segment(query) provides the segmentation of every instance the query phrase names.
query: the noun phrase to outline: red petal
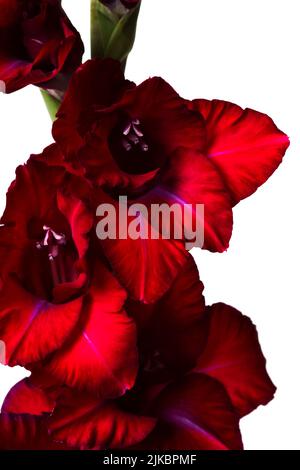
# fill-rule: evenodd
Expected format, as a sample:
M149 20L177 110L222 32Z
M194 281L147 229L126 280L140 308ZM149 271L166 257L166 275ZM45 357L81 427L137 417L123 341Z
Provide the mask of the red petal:
M71 23L61 7L61 2L48 0L41 2L41 11L32 18L25 18L25 12L23 3L10 1L10 6L1 16L1 40L5 45L1 51L0 64L0 79L6 83L6 92L10 93L30 84L36 84L54 89L63 85L59 82L65 80L64 74L69 76L80 65L83 52L83 45L80 36Z
M99 109L109 106L118 99L127 88L131 86L130 82L126 81L119 62L111 59L102 60L98 59L93 59L82 65L73 76L71 80L63 102L57 115L58 119L55 122L53 128L53 135L55 139L61 147L66 157L76 151L80 149L84 142L84 135L89 129L96 117L95 112Z
M176 241L150 238L152 237L133 239L127 234L129 225L132 221L132 218L126 216L126 220L119 222L122 217L119 204L109 196L100 190L94 193L95 199L94 203L97 208L99 204L107 203L114 207L116 216L116 225L112 228L116 229L116 239L108 238L99 242L105 255L110 263L115 274L121 283L126 289L131 297L145 303L153 303L163 295L168 289L174 280L186 260L188 255L181 241ZM140 214L140 226L151 236L151 227L149 223L149 219ZM119 229L126 232L123 240L119 235ZM142 201L136 200L135 202L144 202Z
M151 432L155 425L156 420L150 417L140 416L124 411L118 408L117 404L111 402L103 403L95 398L91 397L85 397L67 392L61 399L56 408L51 418L49 427L53 438L66 444L71 447L92 450L118 449L127 447L135 444L141 441Z
M19 278L26 278L28 270L24 274L23 257L34 247L35 237L43 225L48 225L59 233L63 233L73 241L78 254L77 264L82 261L88 247L87 235L92 226L93 216L82 201L86 197L89 190L82 178L71 177L61 168L49 166L45 163L45 156L55 152L53 145L44 151L42 155L31 157L26 165L20 166L16 172L16 179L12 184L7 195L7 204L1 223L5 225L0 230L0 246L10 251L10 256L6 256L5 263L1 267L1 272L17 272ZM32 270L31 276L42 277L39 272L33 273L39 269L32 264L27 268ZM82 272L84 266L78 266L78 273ZM77 281L77 290L83 284Z
M187 255L186 251L181 243L168 240L142 239L134 240L128 238L125 240L105 240L101 241L104 252L108 259L117 277L127 290L130 296L137 300L146 303L152 303L156 301L165 293L180 270L186 261Z
M203 100L196 100L190 106L200 112L205 119L207 132L207 155L220 171L232 195L234 204L256 191L272 174L281 162L289 143L288 137L277 128L274 123L268 116L249 109L244 110L234 104L216 100L211 101Z
M190 375L176 384L169 385L158 398L154 408L155 415L159 417L159 424L150 437L140 446L144 449L175 450L238 450L243 448L239 428L239 420L223 387L216 381L201 374L197 375Z
M154 189L150 191L143 197L130 201L130 204L141 203L147 206L149 216L154 204L179 205L183 214L186 204L190 204L192 215L193 230L197 227L199 238L199 245L203 241L201 235L204 226L204 247L214 251L224 251L228 246L232 230L232 214L231 203L221 178L211 163L202 154L182 149L172 155L171 163L165 170ZM135 240L128 237L124 240L119 239L117 230L117 240L108 239L101 241L104 252L121 282L126 288L134 299L149 303L155 302L167 291L186 259L181 240L156 240L151 237L151 220L147 219L141 213L142 225L148 234L148 238ZM204 204L204 222L202 217L198 217L196 210L196 204ZM190 234L191 228L188 223L184 223L186 238ZM117 217L119 220L119 210L113 199L106 201L115 204ZM101 202L103 202L103 195L99 195Z
M0 338L5 342L6 350L6 361L9 366L20 365L24 366L29 363L38 361L45 358L48 354L61 347L74 328L80 317L82 305L82 298L79 298L66 304L59 305L38 299L22 288L16 280L12 279L8 279L1 288L0 295Z
M92 228L93 224L93 216L82 201L73 195L64 194L62 191L59 191L57 196L58 200L58 207L62 213L66 218L69 222L73 240L78 252L79 258L81 258L85 255L89 245L89 240L88 235Z
M199 279L198 268L193 258L191 254L169 290L162 299L154 305L149 306L134 302L128 303L127 310L134 318L137 323L140 337L140 348L158 352L161 354L162 362L177 372L182 369L189 370L195 365L200 353L204 346L207 333L203 319L205 304L203 293L204 286Z
M76 168L79 161L87 171L86 175L91 179L110 188L126 188L127 192L153 178L158 169L163 167L169 155L180 147L197 151L204 149L205 139L204 125L202 116L190 111L184 100L162 79L157 77L149 79L137 87L125 81L119 65L113 61L92 60L83 65L73 78L53 128L54 138L63 149L66 158L72 160ZM114 159L109 145L109 141L121 115L137 117L142 121L145 135L149 136L150 154L136 158L117 154ZM78 100L78 89L84 90Z
M140 85L124 94L122 100L115 105L114 109L124 108L131 116L137 116L141 121L145 129L152 137L154 142L159 142L159 152L163 155L169 155L179 148L192 149L196 151L204 148L205 140L205 132L204 123L202 117L190 111L186 103L170 85L160 77L154 77L147 80Z
M46 418L27 415L18 415L2 413L0 416L0 450L68 450L63 445L54 443L50 437L49 437L46 424L47 424Z
M30 378L27 378L16 384L10 391L6 397L2 406L2 413L20 414L41 415L46 413L50 413L54 410L56 393L52 392L48 393L40 388L37 387L32 384Z
M40 157L31 157L25 165L19 166L16 170L16 178L9 188L7 195L7 202L5 211L1 219L1 224L16 226L16 229L21 236L21 241L24 241L24 233L27 235L29 218L40 218L49 219L49 212L52 215L56 210L57 206L56 202L57 188L61 187L63 182L65 171L61 168L53 167L49 167L44 163Z
M71 340L58 352L53 356L48 365L50 373L67 385L81 389L90 390L104 397L111 397L123 394L133 386L137 371L136 331L134 323L122 309L126 298L126 294L113 277L103 266L99 266L94 278L94 283L91 287L83 311L83 315Z
M199 152L180 149L172 155L168 166L162 174L160 179L154 190L147 194L144 199L149 203L158 203L179 204L183 209L187 204L191 205L193 228L194 231L196 226L199 231L204 229L204 248L214 251L222 252L228 248L230 238L232 231L232 215L231 202L226 188L222 179L211 162ZM204 219L199 218L196 212L196 204L202 204L204 207ZM190 227L184 219L185 233L190 234Z
M233 308L223 304L216 304L208 309L209 321L209 332L206 346L199 358L196 369L200 373L206 374L220 381L225 387L232 402L240 416L244 416L254 410L257 406L267 404L273 397L276 390L269 377L266 370L266 362L261 350L256 329L250 319Z
M80 289L85 286L87 279L86 271L87 271L85 256L88 250L90 241L89 234L93 226L94 219L91 213L82 201L76 197L71 195L58 192L58 207L69 223L72 238L77 250L78 258L76 265L76 269L79 274L77 278L72 282L64 283L57 286L53 289L53 297L56 303L60 303L64 302L80 293Z
M170 290L158 304L156 308L155 328L154 333L165 363L177 371L181 368L187 368L192 366L203 347L206 331L203 325L202 319L205 307L205 301L203 295L204 286L200 280L197 266L191 255L173 284Z

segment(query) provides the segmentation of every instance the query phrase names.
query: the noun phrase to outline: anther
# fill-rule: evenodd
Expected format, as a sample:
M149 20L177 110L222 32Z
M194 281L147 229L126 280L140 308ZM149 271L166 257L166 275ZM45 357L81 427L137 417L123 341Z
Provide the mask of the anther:
M132 149L132 145L125 139L122 139L122 144L123 148L127 151L130 151Z
M123 135L127 136L130 132L132 127L132 123L130 122L125 128L123 132Z
M133 130L138 137L143 137L144 135L144 133L139 129L141 128L137 127L134 123L132 126Z
M133 146L139 145L143 152L147 152L149 149L149 145L143 140L144 134L140 127L141 123L139 119L136 118L126 123L126 125L123 130L123 134L122 145L125 150L128 151L132 150Z
M142 150L142 151L147 152L149 149L149 147L147 143L143 141L141 143L140 141L140 146Z

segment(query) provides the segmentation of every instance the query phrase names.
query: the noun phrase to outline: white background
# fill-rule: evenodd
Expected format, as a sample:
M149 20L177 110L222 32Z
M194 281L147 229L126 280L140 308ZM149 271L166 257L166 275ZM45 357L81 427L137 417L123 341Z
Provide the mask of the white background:
M269 114L280 128L290 135L291 146L281 167L265 186L234 210L235 226L230 248L226 254L218 255L198 251L194 251L205 286L207 302L223 301L232 305L251 317L258 329L263 350L268 360L268 370L278 389L275 400L266 407L262 407L241 421L245 449L300 449L299 421L300 417L300 370L299 366L300 350L299 270L300 262L299 250L300 234L299 217L300 185L300 55L299 0L143 0L136 44L128 64L127 77L138 82L154 75L161 75L172 84L181 95L187 98L218 98L228 100ZM51 142L50 122L38 90L33 86L9 96L0 95L0 170L0 205L3 210L6 189L13 178L15 167L26 160L30 153L38 153ZM88 45L89 37L89 0L64 0L65 8ZM0 402L12 385L24 375L23 370L0 367Z

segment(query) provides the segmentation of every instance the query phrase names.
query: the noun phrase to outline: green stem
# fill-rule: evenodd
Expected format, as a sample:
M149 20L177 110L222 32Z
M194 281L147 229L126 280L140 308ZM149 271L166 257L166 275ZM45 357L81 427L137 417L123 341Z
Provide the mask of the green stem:
M41 93L48 111L50 116L53 122L55 120L57 112L60 106L60 101L53 97L46 91L42 89L41 88Z

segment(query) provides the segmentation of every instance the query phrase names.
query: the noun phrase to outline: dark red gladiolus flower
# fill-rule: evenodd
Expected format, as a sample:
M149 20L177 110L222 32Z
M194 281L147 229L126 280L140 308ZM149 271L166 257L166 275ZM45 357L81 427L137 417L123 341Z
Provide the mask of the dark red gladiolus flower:
M72 25L61 6L61 0L1 0L0 39L1 44L0 61L0 79L2 83L2 91L10 93L31 84L37 85L43 88L60 91L64 91L70 76L81 63L83 51L83 44L79 34Z
M82 307L81 292L87 281L85 260L88 244L86 237L92 226L92 217L80 199L63 192L65 173L62 168L49 168L42 162L34 158L24 166L18 167L15 180L8 192L6 209L1 220L0 237L1 275L0 316L0 335L6 344L7 362L11 365L24 365L37 360L61 346L78 321ZM74 179L70 184L76 184Z
M232 228L232 218L231 201L220 176L213 165L202 153L205 143L203 119L188 109L184 100L162 79L154 78L137 87L125 80L119 64L112 60L93 60L84 65L73 78L53 128L53 134L60 148L63 162L67 164L70 171L81 172L106 194L107 202L113 204L118 195L130 195L130 203L141 202L148 206L152 203L178 203L183 210L184 203L205 204L205 246L213 251L222 251L227 248ZM182 241L144 240L117 240L103 242L104 252L120 280L134 298L146 302L154 302L168 289L187 257ZM95 207L104 199L100 190L99 201L95 201ZM120 255L125 252L132 254L130 258ZM157 278L153 277L152 272L157 273ZM192 218L197 217L193 211Z
M239 428L239 419L260 405L264 405L273 398L275 389L266 372L265 361L259 345L255 327L248 318L227 305L219 304L203 309L202 288L193 260L189 259L185 271L178 278L168 294L155 308L143 305L140 310L131 305L131 312L136 319L139 331L140 370L134 387L123 396L114 400L104 400L91 393L84 393L65 388L53 388L53 376L45 366L34 371L32 377L21 382L8 394L3 406L3 412L10 416L17 415L37 420L43 417L54 444L58 442L68 448L91 449L120 449L129 448L142 449L217 450L242 449L242 443ZM162 329L172 325L172 305L175 318L170 331L165 331L164 342L150 328L147 343L143 339L143 332L154 319L153 311L162 316ZM175 362L182 356L186 356L185 367L175 368ZM182 294L187 291L190 281L197 293L189 291L188 299ZM174 358L170 357L175 351L174 335L179 348ZM193 327L198 333L198 347L196 347L196 335L190 334ZM140 318L135 314L138 309Z
M125 80L119 64L112 60L95 59L84 64L73 77L53 128L53 135L61 151L61 164L67 165L70 171L82 173L97 187L101 187L111 203L120 195L128 195L132 204L140 202L148 207L152 204L179 204L182 208L186 204L204 204L204 248L221 252L227 249L232 232L232 206L255 191L277 168L289 144L288 138L277 128L269 117L251 110L244 111L236 105L218 101L208 102L204 100L189 102L181 98L166 82L159 78L152 78L137 86ZM134 243L130 240L108 240L103 243L105 253L115 272L132 297L143 302L155 302L168 289L185 260L182 243L174 244L168 243L161 254L162 244L154 244L155 240ZM153 271L162 274L154 285L150 275ZM133 254L131 258L119 256L124 252ZM170 259L177 259L177 266L173 265ZM197 215L193 213L193 222L197 221ZM99 190L100 200L104 196Z
M121 395L134 384L137 368L136 330L133 320L129 318L124 309L126 293L105 266L99 254L91 253L91 231L93 224L93 217L87 205L88 188L83 180L67 173L62 167L48 167L44 161L45 155L54 151L52 147L46 149L43 156L31 158L27 164L18 168L16 180L9 189L6 210L1 220L0 235L1 280L0 299L0 337L6 344L6 363L11 366L17 365L28 366L39 361L46 360L57 382L83 389L92 390L103 396L112 397Z
M184 100L165 82L159 78L150 79L137 87L124 80L119 64L112 60L95 60L86 63L73 78L53 128L53 133L66 161L73 163L78 168L79 163L86 176L97 185L103 187L106 193L112 197L127 194L139 201L141 197L149 196L149 201L198 203L205 202L207 227L206 234L207 246L213 250L222 251L227 247L231 231L231 211L230 202L220 177L216 172L214 167L202 154L205 142L203 119L188 109ZM78 100L78 89L83 90ZM100 79L102 86L97 86Z
M259 346L255 329L249 319L227 306L219 304L206 311L209 333L204 350L199 353L199 365L189 373L178 377L170 372L167 367L157 357L153 357L151 369L148 361L141 372L135 388L122 398L115 402L114 412L109 414L109 421L105 412L107 404L99 408L99 403L87 396L81 398L73 396L73 404L68 392L65 397L60 396L49 423L53 438L75 447L99 449L133 447L144 449L181 449L217 450L242 449L242 443L239 428L239 420L246 410L251 411L260 404L265 404L272 399L275 390L265 370L264 359ZM147 438L142 441L142 437L145 431L145 417L153 419ZM225 323L228 336L223 335L221 342L219 333L224 331ZM139 418L139 424L132 429L129 427ZM124 415L125 410L135 417L128 421L128 414ZM167 346L172 335L165 334ZM235 333L240 330L243 332L241 338ZM237 377L232 373L234 369L239 372ZM93 422L87 418L91 415L95 418ZM139 438L140 444L131 444ZM74 407L76 411L77 419L74 419ZM244 350L243 339L247 342ZM244 404L240 408L241 398ZM186 335L186 343L190 340Z

